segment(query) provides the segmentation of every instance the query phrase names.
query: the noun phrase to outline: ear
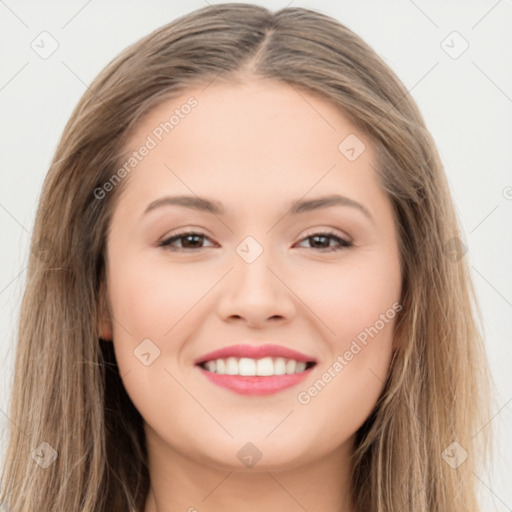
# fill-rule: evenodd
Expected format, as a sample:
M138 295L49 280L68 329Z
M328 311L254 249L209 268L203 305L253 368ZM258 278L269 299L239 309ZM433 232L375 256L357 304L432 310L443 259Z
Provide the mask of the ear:
M99 297L99 323L98 327L99 337L103 339L111 341L113 338L113 333L111 317L107 302L106 291L103 279L100 284Z

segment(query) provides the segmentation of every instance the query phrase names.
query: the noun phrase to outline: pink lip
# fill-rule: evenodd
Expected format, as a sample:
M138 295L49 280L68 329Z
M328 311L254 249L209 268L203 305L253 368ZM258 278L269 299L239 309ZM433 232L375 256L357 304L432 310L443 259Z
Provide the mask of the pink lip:
M307 369L301 373L270 376L250 376L228 375L222 375L210 372L200 367L199 368L203 375L213 383L217 385L231 390L239 394L246 395L268 395L298 384L308 376L313 367Z
M291 349L282 346L269 344L261 345L238 344L226 347L213 351L198 358L194 362L195 365L208 361L218 359L224 359L230 357L258 359L266 357L281 357L298 361L307 362L316 362L316 359ZM268 380L268 376L263 378Z
M313 367L307 369L301 373L269 376L255 376L221 375L208 371L199 365L204 362L219 359L225 359L229 357L259 359L265 357L281 357L298 361L316 363L316 359L291 349L277 345L268 344L262 345L239 344L222 348L209 353L196 359L194 363L210 382L243 395L268 395L298 384L308 376Z

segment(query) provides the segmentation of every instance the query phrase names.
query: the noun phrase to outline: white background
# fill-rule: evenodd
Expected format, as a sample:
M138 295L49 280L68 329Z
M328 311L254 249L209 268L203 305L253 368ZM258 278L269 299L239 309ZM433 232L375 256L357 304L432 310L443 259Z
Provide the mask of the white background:
M287 6L312 8L334 17L365 39L394 70L417 102L441 154L463 230L473 277L485 321L486 346L498 391L497 404L488 427L497 429L497 458L491 473L478 475L482 502L487 510L512 511L512 449L512 340L509 332L512 315L512 162L510 155L512 142L512 0L454 1L450 2L418 0L368 1L282 1L258 2L274 10ZM23 291L29 242L41 186L64 126L80 96L100 70L125 47L148 33L181 15L214 2L157 0L127 1L72 0L65 2L0 0L0 160L0 323L0 428L5 429L9 421L7 415L19 306ZM44 60L30 46L42 31L47 31L58 43L58 49ZM445 52L449 44L453 55L463 48L463 40L451 34L456 30L470 46L459 58L453 58ZM6 440L3 434L0 455L4 453Z

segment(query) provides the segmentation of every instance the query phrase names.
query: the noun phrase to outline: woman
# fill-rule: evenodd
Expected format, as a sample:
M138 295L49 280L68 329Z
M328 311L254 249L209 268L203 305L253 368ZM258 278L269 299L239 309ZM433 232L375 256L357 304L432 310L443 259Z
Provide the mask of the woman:
M474 294L447 183L434 143L412 98L390 69L359 37L329 16L294 7L272 13L260 6L225 4L203 8L168 24L125 50L101 72L80 101L66 127L45 182L35 224L27 286L22 306L11 412L12 428L3 480L2 503L12 510L146 511L195 510L449 511L478 510L474 474L489 451L489 429L479 431L489 418L490 377L473 307Z

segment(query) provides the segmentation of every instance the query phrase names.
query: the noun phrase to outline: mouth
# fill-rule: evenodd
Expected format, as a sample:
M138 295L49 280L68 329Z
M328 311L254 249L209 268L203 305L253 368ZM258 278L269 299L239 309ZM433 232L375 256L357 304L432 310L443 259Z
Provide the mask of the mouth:
M209 382L243 395L268 395L296 385L303 381L317 364L316 360L293 350L275 345L236 345L213 352L196 360L195 365L208 380Z
M317 363L313 361L304 362L282 357L266 357L258 359L246 358L229 357L227 358L220 358L212 360L208 360L198 364L203 369L208 372L220 375L224 375L252 377L255 376L262 377L299 374L313 367Z

